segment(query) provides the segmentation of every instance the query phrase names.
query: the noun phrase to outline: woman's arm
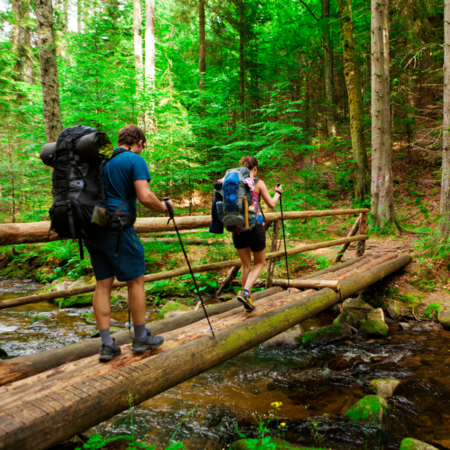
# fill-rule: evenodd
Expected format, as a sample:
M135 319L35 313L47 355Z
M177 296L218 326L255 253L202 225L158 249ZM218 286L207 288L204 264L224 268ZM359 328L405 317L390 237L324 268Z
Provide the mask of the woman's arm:
M259 180L257 184L258 189L259 187L260 194L269 208L274 209L281 195L280 194L276 192L273 198L271 197L265 184L262 180ZM277 190L282 193L283 189L281 185L277 187Z

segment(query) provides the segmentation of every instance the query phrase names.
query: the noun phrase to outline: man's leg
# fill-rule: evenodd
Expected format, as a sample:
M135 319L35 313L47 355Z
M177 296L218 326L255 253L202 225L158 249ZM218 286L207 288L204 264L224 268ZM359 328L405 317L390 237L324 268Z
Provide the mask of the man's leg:
M144 277L143 275L135 279L127 282L129 293L128 302L133 321L135 336L136 339L141 340L146 339L147 333L145 326L146 314L146 301L144 285Z
M98 328L102 339L102 343L109 346L114 345L109 331L111 314L111 302L110 304L112 286L114 281L114 276L106 279L97 281L96 288L93 299L93 304L94 312Z
M146 313L146 300L144 286L144 278L143 275L127 282L129 290L129 307L133 320L134 334L135 336L132 345L132 350L136 352L141 352L159 347L163 343L164 339L160 336L151 336L145 327Z

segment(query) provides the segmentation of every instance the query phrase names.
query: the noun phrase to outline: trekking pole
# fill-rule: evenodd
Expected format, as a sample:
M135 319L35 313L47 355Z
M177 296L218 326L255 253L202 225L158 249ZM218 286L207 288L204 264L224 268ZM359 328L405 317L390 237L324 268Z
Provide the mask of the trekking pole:
M280 194L280 203L281 217L283 232L283 236L285 252L285 258L287 275L288 285L288 289L290 288L289 286L290 282L289 273L288 263L287 252L286 242L285 235L284 218L283 213L282 198L282 194ZM277 189L281 184L282 183L277 183Z
M215 330L212 326L208 315L201 295L192 269L186 252L182 241L181 236L174 217L174 212L172 206L168 203L169 197L162 199L165 203L170 216L167 225L172 219L174 226L175 230L177 234L181 247L192 277L197 294L199 298L207 320L210 327L210 331L215 338L214 330Z

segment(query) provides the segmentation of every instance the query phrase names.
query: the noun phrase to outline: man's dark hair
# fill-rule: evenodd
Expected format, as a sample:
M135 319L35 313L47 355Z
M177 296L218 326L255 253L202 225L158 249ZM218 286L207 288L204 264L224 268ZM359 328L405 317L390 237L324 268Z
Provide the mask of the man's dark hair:
M141 128L135 125L127 125L119 131L118 138L118 144L125 146L131 146L135 144L142 140L142 144L144 145L146 141L145 135Z

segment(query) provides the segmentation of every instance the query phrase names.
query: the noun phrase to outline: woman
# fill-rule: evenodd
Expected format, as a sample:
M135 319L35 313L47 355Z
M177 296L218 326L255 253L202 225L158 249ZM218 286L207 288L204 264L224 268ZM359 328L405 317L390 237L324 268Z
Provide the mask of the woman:
M244 306L247 311L251 311L256 309L250 296L251 289L259 277L265 263L266 245L266 233L263 224L258 221L256 226L250 231L239 233L233 232L232 235L233 242L242 263L241 274L241 279L243 288L239 293L237 298ZM250 178L244 181L252 189L253 193L252 204L258 216L260 213L260 208L259 204L262 197L269 208L273 210L283 192L281 184L276 188L274 198L271 197L265 184L262 180L256 179L258 168L258 160L250 155L242 158L240 162L242 167L247 167L250 171ZM251 252L254 256L254 261L253 270L251 267Z

